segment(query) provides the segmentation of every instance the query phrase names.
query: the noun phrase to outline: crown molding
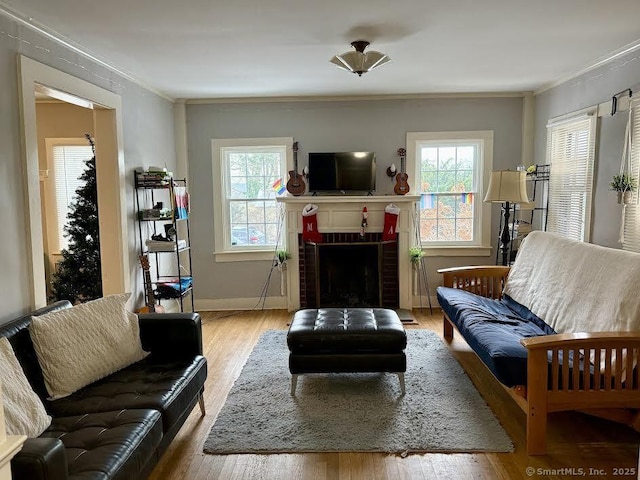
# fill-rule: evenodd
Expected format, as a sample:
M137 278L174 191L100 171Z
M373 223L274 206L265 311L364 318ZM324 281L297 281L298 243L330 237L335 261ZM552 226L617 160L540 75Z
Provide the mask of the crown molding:
M541 87L533 92L534 95L538 95L544 92L587 73L591 71L615 60L625 55L640 49L640 39L637 40L622 47L602 57L590 65L577 72L563 76L556 80Z
M532 92L469 92L459 93L451 92L449 93L431 93L397 94L364 95L324 96L302 96L264 97L225 97L178 99L188 105L193 104L214 104L237 103L284 103L307 102L361 101L394 100L430 99L439 98L521 98Z
M10 7L0 0L0 14L36 32L50 40L61 45L75 53L80 55L113 72L130 82L135 84L173 103L175 99L163 92L151 86L109 63L109 62L90 52L80 45L56 31L36 21L32 18Z

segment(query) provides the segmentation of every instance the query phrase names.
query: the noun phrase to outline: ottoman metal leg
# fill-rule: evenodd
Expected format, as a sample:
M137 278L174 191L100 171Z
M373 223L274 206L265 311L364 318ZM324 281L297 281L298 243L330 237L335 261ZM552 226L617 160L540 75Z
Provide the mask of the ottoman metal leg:
M292 374L291 385L291 391L290 393L292 397L293 395L294 397L297 384L297 380L298 374Z
M400 384L401 390L402 395L405 395L405 381L404 374L403 372L399 372L397 373Z

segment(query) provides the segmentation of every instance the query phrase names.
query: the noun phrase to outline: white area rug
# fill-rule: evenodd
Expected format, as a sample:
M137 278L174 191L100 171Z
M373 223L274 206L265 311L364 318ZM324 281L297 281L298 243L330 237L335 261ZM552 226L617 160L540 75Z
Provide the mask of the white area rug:
M362 452L513 452L512 442L458 363L435 333L425 330L408 330L406 396L401 396L397 374L311 374L299 376L296 395L290 396L290 376L288 368L288 353L285 331L267 331L262 335L230 392L205 442L204 451L212 454L357 451Z

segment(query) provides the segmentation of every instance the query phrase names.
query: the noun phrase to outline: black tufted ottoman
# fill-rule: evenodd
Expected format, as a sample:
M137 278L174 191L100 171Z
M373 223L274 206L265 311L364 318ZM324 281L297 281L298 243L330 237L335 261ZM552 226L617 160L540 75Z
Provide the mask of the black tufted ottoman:
M383 372L397 373L403 395L405 393L404 374L406 370L406 356L404 351L407 342L404 328L398 316L393 310L378 308L325 308L323 309L304 309L295 313L287 335L287 343L290 351L289 368L292 375L291 394L295 394L298 374L310 373Z

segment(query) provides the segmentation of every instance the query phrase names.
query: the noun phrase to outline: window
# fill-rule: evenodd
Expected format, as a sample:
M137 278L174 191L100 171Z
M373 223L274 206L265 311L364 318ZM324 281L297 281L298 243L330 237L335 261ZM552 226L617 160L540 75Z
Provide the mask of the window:
M639 193L637 188L632 194L632 200L630 204L626 205L624 229L624 234L623 249L640 253L640 218ZM631 101L630 107L631 111L630 128L632 142L630 153L630 175L636 179L636 183L640 185L640 100L636 99Z
M214 213L216 226L215 235L217 259L221 261L270 258L280 239L282 223L281 209L275 200L276 194L274 183L279 179L284 180L287 169L287 159L292 150L293 138L267 138L265 139L240 139L212 140L212 147L216 196ZM250 252L264 255L236 255Z
M419 235L422 245L431 249L439 247L490 247L490 210L488 204L483 204L484 184L488 179L492 164L493 133L489 131L481 132L458 132L408 133L407 138L408 154L407 159L414 164L410 170L415 172L412 190L421 196L419 212Z
M547 230L565 237L580 241L590 241L590 228L596 129L597 115L590 111L553 121L548 124L548 147L547 160L550 165L549 198Z
M70 205L74 198L76 190L85 184L79 178L86 169L86 161L93 157L92 149L85 139L78 138L76 139L46 139L48 164L52 171L54 182L55 214L55 228L58 251L68 248L68 241L64 234L64 227L67 222L67 216L70 210Z

